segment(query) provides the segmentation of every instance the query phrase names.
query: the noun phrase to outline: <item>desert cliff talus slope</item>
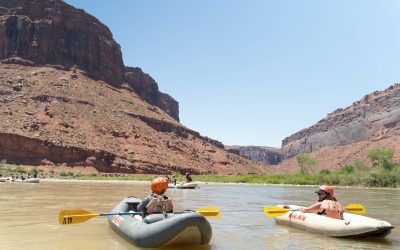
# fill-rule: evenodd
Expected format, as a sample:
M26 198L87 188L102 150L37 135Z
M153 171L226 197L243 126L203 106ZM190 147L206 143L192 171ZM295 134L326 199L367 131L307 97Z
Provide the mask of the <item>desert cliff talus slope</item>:
M282 155L280 152L280 148L265 147L255 146L225 146L226 149L231 152L242 156L252 160L256 162L267 163L265 164L275 165L279 164L282 160Z
M337 169L345 165L354 163L354 161L359 160L363 161L365 165L372 167L372 165L368 157L368 153L372 150L378 148L383 148L392 149L394 153L393 161L400 162L400 136L396 135L378 140L366 141L362 141L345 145L337 146L327 146L312 152L306 154L317 160L317 165L311 169L313 172L323 169ZM294 171L298 170L298 164L295 156L281 162L277 167L277 171Z
M146 102L134 92L123 88L116 88L102 81L98 81L88 78L78 69L67 71L46 67L34 67L11 64L0 64L0 112L2 119L0 126L0 158L16 163L40 165L45 164L61 164L71 166L87 166L105 172L140 173L169 173L173 171L200 173L218 173L225 174L248 173L263 173L269 170L267 166L258 164L224 150L221 143L201 136L196 132L186 128L159 108Z
M354 102L350 107L337 109L316 124L300 131L284 139L281 148L276 148L249 146L236 146L226 147L232 152L250 159L257 161L275 165L274 168L278 171L284 172L298 170L299 166L295 157L300 154L307 154L318 161L313 171L324 169L336 169L346 164L350 164L357 160L361 160L368 165L372 165L367 155L372 149L379 148L388 148L394 150L394 160L400 162L400 84L394 84L383 91L376 91L363 97L361 100Z
M147 75L139 67L124 67L120 45L115 41L110 30L96 18L90 15L83 10L75 8L60 0L0 0L0 57L3 63L16 63L33 66L50 66L67 70L76 65L91 78L101 80L118 87L126 83L140 96L151 104L159 107L179 122L179 105L172 97L159 91L158 85L151 76Z
M289 158L300 153L306 153L317 150L325 146L340 145L344 145L367 140L375 141L394 136L400 136L400 84L395 84L384 91L377 91L364 97L363 99L344 109L338 109L333 112L316 124L284 139L282 145L285 152L285 158Z
M368 152L375 148L389 148L394 150L394 160L399 161L400 157L400 84L394 84L385 90L372 93L365 96L359 101L355 102L350 106L344 109L338 109L333 112L313 126L302 130L284 139L281 149L285 159L278 167L280 170L295 169L297 166L295 155L306 153L318 160L318 168L336 168L352 162L359 159L368 162Z
M120 46L114 39L110 30L96 18L59 0L0 0L0 112L2 120L0 124L0 160L20 164L83 167L105 172L136 173L169 173L173 171L199 173L218 173L225 174L248 173L263 173L268 171L268 166L258 164L224 150L222 143L202 136L198 133L179 124L179 104L170 96L159 91L157 82L138 67L124 66Z

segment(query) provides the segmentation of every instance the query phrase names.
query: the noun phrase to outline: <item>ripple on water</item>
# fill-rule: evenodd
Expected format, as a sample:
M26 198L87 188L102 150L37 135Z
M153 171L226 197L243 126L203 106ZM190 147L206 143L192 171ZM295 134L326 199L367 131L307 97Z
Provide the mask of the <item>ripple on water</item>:
M6 184L0 186L0 236L2 249L26 249L28 244L30 249L137 249L113 231L108 225L106 218L94 218L78 225L58 225L58 212L63 209L83 209L98 213L110 211L112 207L125 197L131 195L142 198L149 193L148 183L104 182L42 182L35 185L20 185ZM352 239L339 239L306 232L293 228L276 224L273 218L264 217L262 208L267 205L286 204L308 205L315 202L315 187L246 185L220 185L206 184L195 190L168 190L167 195L172 198L176 209L194 209L204 206L218 206L221 211L221 219L209 219L213 229L213 237L211 243L205 246L182 246L168 249L178 249L203 250L210 249L400 249L400 233L397 228L385 239L356 240ZM395 190L346 189L337 188L336 193L342 203L361 203L365 205L369 216L389 221L394 225L400 225L400 219L397 215L400 198L400 192Z

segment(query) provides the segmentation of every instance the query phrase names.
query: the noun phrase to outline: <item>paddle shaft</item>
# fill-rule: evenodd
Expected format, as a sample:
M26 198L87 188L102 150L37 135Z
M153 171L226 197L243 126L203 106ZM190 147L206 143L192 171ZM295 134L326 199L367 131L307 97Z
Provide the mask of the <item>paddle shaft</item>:
M269 217L274 217L282 215L288 212L291 212L300 211L300 209L288 209L280 207L274 206L270 206L268 207L264 207L264 214ZM363 205L359 204L350 204L345 207L345 210L347 210L347 211L358 214L364 214L367 212L366 211Z
M143 215L143 212L130 211L130 212L103 213L98 214L86 210L80 209L74 210L61 210L59 214L59 224L72 224L81 223L91 219L92 218L100 216L105 217L105 216L122 215L132 215L139 214ZM195 212L202 214L205 218L220 218L220 210L216 207L202 207L195 211L190 210L179 212L173 212L173 214L179 214Z
M117 213L102 213L98 215L100 216L104 216L119 215L126 215L139 214L143 214L143 212L121 212Z
M118 213L102 213L97 215L99 216L103 216L120 215L126 215L139 214L143 214L143 212L122 212ZM172 212L174 214L181 214L185 213L198 212L196 211L188 210L188 211ZM92 215L96 215L98 214L94 214ZM84 216L86 215L81 215Z

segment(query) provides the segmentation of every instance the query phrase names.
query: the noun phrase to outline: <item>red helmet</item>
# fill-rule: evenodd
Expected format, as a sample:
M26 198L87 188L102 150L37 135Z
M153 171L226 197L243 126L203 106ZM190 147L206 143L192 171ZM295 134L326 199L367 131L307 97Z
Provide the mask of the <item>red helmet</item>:
M152 191L158 194L162 194L168 187L168 180L166 178L160 177L151 181L151 187Z
M325 191L327 193L329 193L330 197L334 197L334 190L331 186L323 185L321 186L320 186L318 191L315 192L318 193L319 193L320 190Z

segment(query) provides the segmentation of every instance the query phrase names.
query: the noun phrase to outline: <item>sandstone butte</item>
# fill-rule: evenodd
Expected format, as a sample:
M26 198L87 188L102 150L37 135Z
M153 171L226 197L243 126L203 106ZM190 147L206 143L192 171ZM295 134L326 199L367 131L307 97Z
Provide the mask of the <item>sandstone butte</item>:
M0 159L10 163L43 166L58 170L97 171L111 173L140 173L165 174L177 171L182 173L188 171L195 174L243 174L250 173L261 174L294 171L299 168L294 156L305 153L318 160L317 169L334 169L358 159L368 162L367 153L375 147L393 148L396 162L400 160L400 84L395 84L383 91L377 91L368 95L346 108L335 110L316 124L302 130L284 139L281 148L236 146L226 147L220 142L201 135L179 123L179 103L169 95L159 91L157 81L137 67L124 66L119 44L113 39L111 31L94 17L59 0L0 0L0 112L2 120L0 124Z
M159 91L157 83L147 74L137 67L126 67L123 63L119 44L113 39L111 31L94 17L59 0L0 0L0 112L1 116L0 129L0 159L8 163L38 166L45 166L54 170L75 170L89 172L144 174L170 174L174 172L198 174L245 174L249 173L262 174L270 172L272 168L266 164L257 163L225 150L223 144L215 140L203 136L179 123L179 103L168 95Z
M391 148L394 152L394 161L400 162L400 84L394 84L383 91L376 91L366 95L360 100L345 108L340 108L334 111L321 120L316 124L302 130L284 139L281 148L253 147L227 147L231 152L235 152L253 160L273 164L276 169L284 172L298 170L298 164L295 156L302 154L306 154L318 161L314 171L325 169L337 169L343 165L352 163L356 160L361 160L371 166L371 164L368 158L368 153L375 148Z

